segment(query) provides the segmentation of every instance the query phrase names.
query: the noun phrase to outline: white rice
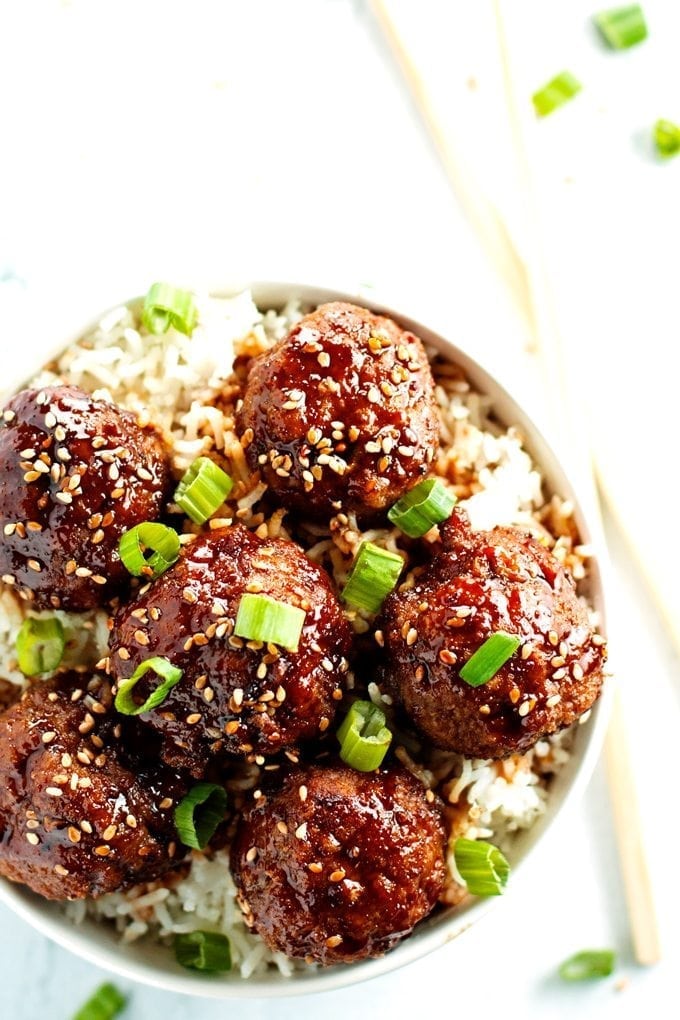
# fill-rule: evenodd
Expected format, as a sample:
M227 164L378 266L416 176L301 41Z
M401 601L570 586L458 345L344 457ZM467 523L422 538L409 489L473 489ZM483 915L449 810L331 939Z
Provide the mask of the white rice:
M197 456L208 450L218 451L237 483L218 527L237 518L261 534L286 536L284 511L278 511L266 520L257 505L267 486L252 483L234 430L229 400L235 389L230 379L235 353L256 353L280 338L303 311L293 301L281 312L259 312L248 292L230 299L201 298L199 302L199 324L190 339L173 330L158 338L139 333L136 310L121 306L107 315L92 333L70 348L32 381L40 387L63 379L148 417L163 429L172 450L174 468L178 477ZM540 476L515 429L502 430L491 419L489 401L473 391L454 366L438 365L437 397L442 421L442 450L435 469L453 485L475 528L488 528L498 524L518 524L546 538L577 578L584 576L588 550L578 546L569 506L556 497L545 503ZM89 915L115 925L125 943L148 937L170 942L174 934L200 929L224 932L230 939L234 964L244 979L275 965L284 976L305 965L271 952L246 927L236 901L226 850L210 854L192 853L189 865L170 878L92 900L65 904L66 913L76 924ZM419 747L406 739L394 749L397 757L429 786L438 786L448 802L453 819L451 836L491 839L503 847L511 846L513 833L530 826L545 810L550 778L569 758L570 731L538 743L528 754L499 762L472 760L441 752L430 757L427 768L418 762ZM349 556L365 538L398 551L399 532L388 527L361 532L352 516L339 515L332 528L310 524L308 556L327 567L341 587L348 571ZM107 653L107 614L98 611L84 614L57 613L67 633L66 665L90 668ZM20 685L25 681L15 664L14 641L25 615L37 616L6 587L0 589L0 676ZM450 852L451 881L444 898L450 904L466 895ZM371 683L368 695L389 714L392 700ZM369 622L357 613L347 613L357 632L366 630Z

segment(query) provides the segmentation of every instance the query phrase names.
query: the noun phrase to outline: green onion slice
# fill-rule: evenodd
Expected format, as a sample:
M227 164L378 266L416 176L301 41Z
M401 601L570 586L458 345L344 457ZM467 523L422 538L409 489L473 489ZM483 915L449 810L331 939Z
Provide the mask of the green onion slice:
M247 593L242 596L235 621L234 632L236 636L255 641L272 642L292 651L297 651L306 613L303 609L277 601L265 595Z
M106 982L99 986L90 998L83 1005L73 1017L72 1020L113 1020L126 1006L126 997L112 983Z
M229 940L226 936L218 933L202 931L195 931L187 933L180 934L175 937L174 944L175 955L178 962L184 967L205 972L214 972L227 971L231 969L231 952Z
M163 702L172 688L178 683L184 673L181 669L172 665L169 660L163 657L155 656L143 661L129 678L122 680L118 682L118 691L114 702L116 710L122 714L131 716L151 711ZM133 699L132 694L135 685L151 670L163 680L152 692L144 702L138 706Z
M19 668L24 675L30 677L53 672L59 665L63 657L65 646L65 638L62 624L55 616L45 618L26 618L18 633L15 646Z
M478 687L488 682L511 657L515 652L521 643L521 637L500 631L491 635L473 654L460 670L459 675L467 684L473 687Z
M604 40L612 49L619 50L630 48L647 38L648 31L643 11L639 4L633 4L610 9L600 12L592 18Z
M360 772L371 772L380 766L389 747L392 737L390 730L385 725L386 721L384 713L370 701L356 701L352 705L347 715L338 729L336 735L340 745L340 756L344 762Z
M469 893L476 896L489 896L502 894L510 873L510 866L502 852L496 846L484 841L459 838L455 841L454 852L455 862L459 873L465 882Z
M533 95L532 99L537 116L546 116L574 97L582 88L580 83L568 70L559 74Z
M449 517L457 501L457 497L444 483L440 478L424 480L410 490L394 504L388 513L388 519L404 533L413 538L421 537L435 525L440 523Z
M614 970L616 955L613 950L584 950L573 955L561 964L558 971L560 978L568 982L587 980L610 976Z
M157 335L165 333L171 326L190 337L199 317L194 297L190 291L178 288L168 283L158 282L152 285L145 298L142 315L142 323L150 333Z
M179 536L175 530L160 523L144 522L124 532L119 541L119 555L126 569L134 576L159 577L178 559L180 547Z
M344 601L356 608L375 613L379 611L385 598L394 588L404 565L402 557L365 540L361 545L358 554L347 581L341 594Z
M175 492L174 500L196 524L203 524L219 508L229 494L233 486L233 479L208 457L198 457L183 476Z
M659 154L663 157L669 157L677 154L680 149L680 126L668 120L660 119L655 122L653 132L653 136L656 148Z
M195 785L180 802L175 809L174 816L175 824L179 837L184 844L194 849L203 850L214 834L219 824L224 820L227 804L227 794L223 787L213 783L202 782Z

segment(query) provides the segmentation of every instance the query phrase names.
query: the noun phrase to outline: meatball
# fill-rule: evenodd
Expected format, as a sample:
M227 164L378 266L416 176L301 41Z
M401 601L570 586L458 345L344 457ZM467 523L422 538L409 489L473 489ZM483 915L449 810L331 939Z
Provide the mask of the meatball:
M445 876L444 850L445 839L440 802L402 767L367 774L345 767L314 767L289 774L279 791L269 798L261 796L242 817L231 849L231 865L245 919L272 949L325 964L353 961L386 953L432 911L443 888Z
M18 593L39 608L61 608L78 612L101 605L120 590L130 576L118 558L118 542L123 531L143 521L156 519L163 509L170 481L169 463L160 435L152 426L140 425L135 415L107 402L95 399L76 386L53 386L40 391L24 390L11 399L0 419L0 573L5 582L16 586Z
M497 758L526 751L542 737L571 724L594 703L600 693L606 652L603 639L590 626L587 610L576 594L574 581L548 549L516 527L497 527L490 531L472 532L465 512L458 509L441 529L443 549L425 569L411 589L394 591L384 603L378 636L386 651L381 680L385 688L399 701L418 729L437 746L474 758ZM460 668L489 637L499 630L520 637L520 647L489 681L475 688L460 678Z
M362 521L378 520L407 489L426 475L437 448L439 429L432 374L420 339L391 320L350 304L338 302L324 305L301 319L273 349L257 358L250 369L237 424L251 469L258 470L280 502L309 516L328 517L340 511L355 512Z
M177 847L173 816L174 805L187 789L179 774L139 758L130 747L130 735L115 736L121 731L111 712L111 684L104 678L72 673L32 685L19 702L0 717L0 875L24 884L48 899L96 897L138 882L155 879L174 866L181 852Z
M120 608L115 618L110 649L110 668L117 681L131 676L144 659L160 655L184 671L181 679L157 709L140 717L163 736L163 756L168 763L189 768L196 777L203 774L209 760L224 753L271 755L302 740L316 737L328 728L343 688L351 641L351 632L325 572L306 558L299 546L284 540L262 540L240 524L199 537L183 549L179 561L134 600ZM297 651L234 636L233 631L241 597L249 591L305 610L306 616ZM143 679L136 688L144 699L155 682Z

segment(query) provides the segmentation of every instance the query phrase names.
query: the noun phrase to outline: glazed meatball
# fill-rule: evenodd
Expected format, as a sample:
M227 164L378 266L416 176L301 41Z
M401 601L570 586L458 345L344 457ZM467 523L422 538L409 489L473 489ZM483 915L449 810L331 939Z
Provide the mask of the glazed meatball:
M384 604L378 639L384 644L386 658L381 680L387 690L399 701L418 729L437 746L474 758L499 758L529 749L542 737L571 724L594 703L600 692L606 655L603 639L591 628L587 610L576 594L574 582L550 551L518 528L502 527L474 533L463 510L457 510L442 529L443 550L423 571L412 588L394 592ZM500 631L520 637L522 643L508 661L484 685L472 687L460 677L459 670L491 635Z
M162 655L184 672L159 708L140 717L163 736L163 756L169 763L189 768L196 776L202 775L209 760L224 753L270 755L324 732L332 721L348 667L351 633L325 572L306 558L299 546L284 540L261 540L240 524L202 536L185 547L178 562L133 601L121 607L115 618L111 645L110 668L117 681L130 676L146 658ZM234 636L233 630L241 597L249 591L305 610L306 615L297 651ZM144 699L150 690L145 679L136 688Z
M143 521L156 519L163 509L170 481L169 463L160 435L152 426L140 425L135 415L103 400L96 400L76 386L55 386L40 391L24 390L11 399L0 419L0 575L37 608L58 608L80 611L100 606L121 589L130 576L118 558L118 542L123 531Z
M178 774L142 759L129 749L129 734L121 733L111 713L111 684L103 677L88 678L72 672L57 679L35 683L17 704L0 716L0 875L24 884L48 899L96 897L141 881L156 879L175 865L182 852L174 827L173 808L187 787Z
M329 517L340 511L355 512L362 521L378 520L405 491L426 474L438 445L439 427L435 404L433 378L421 341L391 320L350 304L338 302L324 305L300 320L280 343L255 360L251 368L237 422L251 469L259 471L281 504L310 516Z
M367 774L346 767L314 767L288 775L279 791L269 798L263 796L242 816L231 851L231 865L245 919L273 950L325 964L353 961L386 953L432 911L443 888L445 876L444 850L445 838L439 801L401 767Z

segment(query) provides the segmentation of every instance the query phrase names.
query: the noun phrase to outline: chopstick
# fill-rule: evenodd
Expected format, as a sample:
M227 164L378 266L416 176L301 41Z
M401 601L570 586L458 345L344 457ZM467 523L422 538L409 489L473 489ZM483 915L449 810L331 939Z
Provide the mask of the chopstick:
M462 147L452 143L449 130L445 131L438 118L423 79L409 54L408 48L389 12L383 0L368 0L374 18L388 42L401 72L409 86L419 113L426 126L453 191L457 194L477 235L483 240L485 249L499 275L504 281L517 304L519 312L531 322L530 302L527 292L527 273L520 254L512 240L503 216L478 186L473 172L462 154Z
M589 449L576 399L578 388L570 384L570 367L545 266L521 105L518 97L500 0L493 0L510 117L527 218L528 245L521 256L499 213L481 191L439 118L407 45L384 0L370 0L370 8L412 93L413 98L435 144L452 187L463 204L502 276L514 291L517 300L531 326L535 351L540 357L543 374L552 394L558 395L561 414L556 416L555 429L562 451L570 451L569 474L573 476L598 546L604 550L603 530L590 458L577 459L574 451ZM643 966L659 961L661 952L654 900L641 834L642 826L634 791L633 774L620 695L617 689L606 744L609 790L635 957Z

